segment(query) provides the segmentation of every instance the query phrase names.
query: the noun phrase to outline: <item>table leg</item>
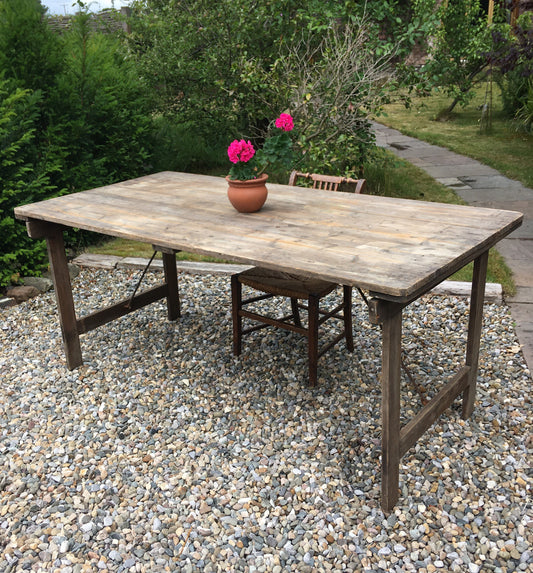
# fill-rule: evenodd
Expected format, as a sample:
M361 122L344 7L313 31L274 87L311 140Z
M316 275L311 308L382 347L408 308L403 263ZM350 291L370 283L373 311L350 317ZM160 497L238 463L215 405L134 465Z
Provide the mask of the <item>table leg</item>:
M468 379L468 384L463 394L462 418L467 419L473 412L476 394L476 388L480 342L482 323L483 307L488 259L488 250L475 260L472 285L466 356L466 364L469 368Z
M60 323L66 357L67 367L72 370L78 367L83 363L78 328L66 255L62 231L46 236L49 261L58 309Z
M382 306L380 310L382 321L382 449L382 489L381 504L384 511L388 512L392 510L399 498L400 430L400 394L401 360L402 310L402 306L396 303L380 301Z
M168 252L163 251L162 254L165 279L165 283L168 289L167 298L168 319L171 321L175 320L181 316L180 305L178 279L176 265L176 256L174 251Z

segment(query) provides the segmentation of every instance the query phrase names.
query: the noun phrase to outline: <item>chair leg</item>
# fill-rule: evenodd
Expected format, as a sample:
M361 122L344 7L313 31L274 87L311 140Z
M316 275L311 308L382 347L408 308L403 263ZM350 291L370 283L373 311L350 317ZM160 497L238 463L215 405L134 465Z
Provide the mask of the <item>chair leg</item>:
M352 287L348 286L343 286L343 304L344 302L343 310L344 326L345 332L346 344L348 351L353 352L354 348L353 336L352 313Z
M240 316L240 312L242 305L242 286L237 275L235 274L231 276L232 309L233 339L233 354L238 357L241 353L242 343L242 317Z
M309 385L312 386L316 386L317 382L318 349L319 312L319 298L311 295L308 301L308 355Z
M300 327L302 326L298 304L298 299L294 298L290 299L291 303L291 306L293 317L294 322L296 326Z
M168 287L167 304L168 317L170 321L175 320L181 316L179 289L176 265L176 257L175 253L167 253L163 251L162 253L164 269L165 281Z

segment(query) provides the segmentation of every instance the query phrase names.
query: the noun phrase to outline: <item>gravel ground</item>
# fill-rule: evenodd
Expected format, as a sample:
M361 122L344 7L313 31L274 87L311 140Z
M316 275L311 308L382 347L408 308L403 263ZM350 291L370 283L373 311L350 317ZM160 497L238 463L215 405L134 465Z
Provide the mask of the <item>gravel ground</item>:
M380 330L369 324L363 302L354 300L355 353L349 354L342 343L320 359L318 388L306 387L306 342L293 334L270 329L246 338L242 357L232 357L229 277L181 275L182 319L169 324L164 303L152 305L81 337L85 364L71 373L65 367L53 292L0 313L0 571L52 572L267 571L387 571L533 572L531 375L522 358L507 307L486 305L476 408L472 419L461 421L459 403L446 412L401 461L401 497L396 509L388 516L380 510ZM434 376L453 369L464 353L466 299L429 296L405 311L404 340L406 366L425 396L432 396ZM84 270L74 282L76 303L81 313L122 296L135 285L137 273ZM406 376L402 383L402 411L405 417L420 407L421 396ZM146 276L149 283L160 277L155 273Z

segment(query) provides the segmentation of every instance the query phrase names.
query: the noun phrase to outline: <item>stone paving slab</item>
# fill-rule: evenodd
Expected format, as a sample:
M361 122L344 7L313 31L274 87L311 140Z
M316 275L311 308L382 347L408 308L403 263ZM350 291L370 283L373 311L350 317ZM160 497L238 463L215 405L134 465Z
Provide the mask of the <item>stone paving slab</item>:
M526 267L523 265L511 269L513 272L513 276L517 288L520 287L525 288L529 286L531 273L531 267ZM533 302L532 305L533 308Z
M431 145L425 142L417 140L413 141L413 139L407 136L398 138L394 138L394 141L389 144L395 148L399 151L406 151L412 149L419 149L422 153L426 150L431 151Z
M509 264L510 267L513 273L513 277L517 288L520 287L526 287L530 286L531 280L531 273L533 268L530 261L522 260L517 260ZM507 262L503 250L499 250L499 251Z
M519 261L523 264L529 262L533 265L533 240L528 241L524 240L517 240L510 238L506 238L499 243L498 248L499 252L505 257L514 260Z
M459 182L463 184L463 188L455 188L459 195L467 202L471 201L497 202L508 205L511 204L520 204L522 208L527 208L531 209L531 205L533 201L533 193L531 199L528 199L528 194L523 192L523 188L515 187L508 188L504 190L500 187L494 187L476 188L458 178ZM511 210L511 207L506 208Z
M432 157L424 158L419 158L414 157L409 158L409 162L422 168L433 177L445 177L450 176L450 165L445 163L445 159L441 160L442 164L438 164ZM472 163L456 163L453 168L452 173L461 173L462 176L473 177L480 175L486 175L491 172L495 175L500 175L497 171L478 163L470 164ZM492 170L487 173L487 169Z
M470 296L471 292L471 283L462 281L445 281L431 291L432 294L454 296ZM502 290L502 286L497 283L487 283L485 290L485 302L495 304L501 304L503 299Z
M529 304L531 300L533 300L533 286L520 287L520 285L517 289L516 294L511 297L507 297L506 301L509 303L524 304Z
M515 330L519 340L525 360L530 369L533 364L533 304L529 303L509 303L511 314L515 323Z
M178 260L176 264L178 271L196 274L234 274L250 268L250 265L219 263L213 263L190 261L182 261ZM141 258L127 257L118 262L117 268L142 269L146 267L148 260ZM156 259L150 265L151 270L163 270L163 264L162 260Z
M88 267L106 269L111 269L116 268L117 264L122 260L122 257L111 255L98 255L89 253L85 253L78 256L73 262L77 265L81 267Z
M437 167L442 166L461 166L465 164L465 160L464 157L452 154L451 156L446 156L445 153L440 151L439 147L439 151L425 150L427 149L421 150L417 148L411 148L413 149L403 151L396 154L409 161L411 157L416 157L426 161L430 165ZM469 165L475 165L474 163Z
M524 194L527 190L520 182L512 180L500 175L487 174L474 176L468 175L461 175L459 178L466 184L475 189L485 190L486 189L496 189L503 190L507 193L512 190L518 191Z
M461 191L470 189L470 187L461 181L457 178L453 177L439 177L432 175L438 182L445 186L450 187L457 191ZM449 167L447 170L449 174Z

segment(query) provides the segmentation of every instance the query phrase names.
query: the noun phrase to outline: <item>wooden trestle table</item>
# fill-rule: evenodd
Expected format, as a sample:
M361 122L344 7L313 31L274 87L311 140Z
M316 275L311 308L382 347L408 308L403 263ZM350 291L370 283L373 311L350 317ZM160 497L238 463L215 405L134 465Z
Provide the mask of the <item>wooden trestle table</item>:
M242 214L235 211L226 197L227 184L223 178L175 172L164 172L15 208L16 217L26 221L29 237L46 238L68 368L73 369L82 364L79 335L161 298L167 298L169 320L179 317L179 300L175 253L182 250L323 279L360 288L369 293L369 315L372 323L382 325L382 509L390 512L399 498L399 459L462 393L462 418L469 418L474 407L488 251L500 240L522 224L522 214L518 212L305 189L271 184L266 205L258 213ZM400 426L400 388L402 309L471 261L474 265L465 360L434 397L404 427ZM164 282L159 286L83 318L76 317L63 240L64 227L73 227L150 243L163 252Z

